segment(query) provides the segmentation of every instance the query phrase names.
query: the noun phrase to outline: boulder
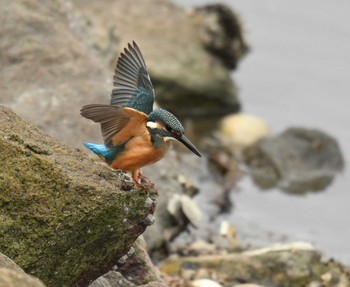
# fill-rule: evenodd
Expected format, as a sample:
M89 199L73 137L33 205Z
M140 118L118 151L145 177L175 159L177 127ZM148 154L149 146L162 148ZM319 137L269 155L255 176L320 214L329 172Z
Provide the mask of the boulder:
M209 4L207 5L201 6L194 9L189 9L188 13L197 29L200 38L205 48L212 54L221 60L222 64L231 70L236 68L241 58L250 50L244 36L242 24L239 15L228 6L223 4Z
M308 191L319 191L325 189L333 180L336 174L340 172L344 167L344 160L339 145L335 139L322 131L314 129L296 128L290 128L278 135L265 138L245 150L245 162L249 168L254 181L259 187L264 189L276 187L288 192L295 193L302 193Z
M117 259L126 254L138 237L152 221L150 218L154 212L157 193L152 187L147 186L142 189L135 189L134 184L123 172L117 172L107 168L104 164L96 163L79 150L70 148L58 142L21 119L8 108L0 107L0 219L0 241L1 251L21 266L27 273L37 276L49 286L86 286L88 282L107 272L115 263Z
M97 58L93 57L86 46L72 31L71 19L73 14L69 8L69 1L56 0L52 1L26 0L12 1L0 0L0 24L1 28L0 35L0 63L1 67L0 76L0 102L10 107L23 118L28 120L44 131L68 144L80 146L85 136L93 140L101 140L98 126L80 116L79 111L84 104L93 103L108 103L111 88L105 81L112 76L100 65Z
M236 89L231 80L229 71L218 57L206 49L197 32L199 28L185 10L166 0L138 1L118 0L85 1L75 0L31 1L27 0L11 1L0 0L1 7L0 16L1 36L0 47L0 78L0 102L10 107L22 117L30 121L51 135L73 146L80 146L83 139L91 141L101 141L98 125L80 117L79 110L83 105L93 103L109 103L112 86L112 77L118 55L127 43L134 40L138 43L145 57L160 104L176 113L180 117L191 117L211 114L221 115L238 110L240 105L236 96ZM17 39L21 40L20 46Z
M235 14L226 6L216 5L217 8L205 8L188 11L175 5L172 1L158 0L145 1L139 0L135 1L121 0L116 1L110 0L95 1L73 0L76 10L80 15L81 31L85 32L82 39L95 50L103 62L109 64L111 72L115 67L115 63L120 51L125 47L126 43L135 40L143 52L150 75L156 91L158 103L163 107L176 113L180 118L187 117L192 118L196 116L221 115L239 110L240 105L236 96L237 90L232 81L228 67L234 67L247 50L241 27ZM206 14L215 19L215 30L209 27L205 19ZM203 40L203 35L208 33L217 38L214 42L210 40Z

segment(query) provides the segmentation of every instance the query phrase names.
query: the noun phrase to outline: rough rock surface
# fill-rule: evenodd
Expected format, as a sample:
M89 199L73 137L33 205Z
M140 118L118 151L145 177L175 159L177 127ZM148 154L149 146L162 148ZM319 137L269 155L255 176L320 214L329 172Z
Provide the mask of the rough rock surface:
M130 252L119 260L117 264L118 270L123 276L135 284L140 285L144 283L148 283L154 281L161 281L158 271L153 265L148 255L146 248L146 243L141 235L135 242L132 247L133 252Z
M17 263L27 272L38 277L49 286L84 286L91 280L106 272L115 264L115 260L125 254L139 235L144 231L147 225L151 223L148 218L154 211L157 194L155 189L135 190L133 184L127 180L125 174L112 171L102 164L97 164L80 151L72 149L59 143L21 119L9 109L0 107L0 219L0 245L3 252Z
M111 271L109 272L103 276L102 276L89 285L89 287L137 287L135 286L144 287L167 287L169 286L161 282L151 282L146 284L140 285L136 285L130 281L126 279L123 275L116 271Z
M123 275L118 272L114 271L109 271L109 272L102 276L97 279L88 286L91 287L135 287L136 285L126 279Z
M344 160L338 144L336 140L322 131L312 129L298 128L290 128L281 134L263 139L245 151L245 162L249 167L254 181L260 188L270 188L276 186L285 191L295 193L301 193L307 191L316 191L325 189L333 180L336 174L344 168Z
M130 249L127 254L120 258L114 267L117 270L112 270L97 279L88 286L91 287L107 287L111 286L115 287L119 286L124 287L131 286L157 286L152 284L158 283L160 287L161 286L166 286L160 281L162 281L158 273L158 271L154 266L149 257L146 248L146 243L141 235L134 243Z
M45 285L38 279L34 277L18 271L6 268L1 268L0 266L0 287L45 287Z
M24 273L23 269L15 263L15 262L5 255L1 253L0 254L0 268L6 268L14 270L18 272L20 272Z

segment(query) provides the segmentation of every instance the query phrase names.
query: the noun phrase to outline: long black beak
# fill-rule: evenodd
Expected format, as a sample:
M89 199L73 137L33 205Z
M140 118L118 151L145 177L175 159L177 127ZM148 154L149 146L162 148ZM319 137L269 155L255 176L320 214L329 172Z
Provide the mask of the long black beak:
M175 138L182 143L190 150L199 157L201 157L201 155L197 149L196 148L185 135L177 136L176 134Z

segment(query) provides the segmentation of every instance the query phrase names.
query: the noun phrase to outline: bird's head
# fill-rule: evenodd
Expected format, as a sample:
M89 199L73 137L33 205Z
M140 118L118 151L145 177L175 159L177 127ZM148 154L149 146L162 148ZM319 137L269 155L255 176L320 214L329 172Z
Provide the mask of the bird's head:
M198 156L201 157L200 153L184 134L184 129L182 125L178 119L171 113L166 110L159 108L150 113L148 116L147 126L150 132L154 133L162 137L164 141L173 140L177 140L186 146L190 150Z

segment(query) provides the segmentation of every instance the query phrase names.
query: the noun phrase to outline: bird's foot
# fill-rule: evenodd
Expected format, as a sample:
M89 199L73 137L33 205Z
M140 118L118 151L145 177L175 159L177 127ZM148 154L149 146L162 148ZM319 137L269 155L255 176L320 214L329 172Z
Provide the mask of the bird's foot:
M133 181L136 187L140 188L144 190L145 190L150 187L153 188L154 186L153 182L149 179L140 174L139 175L137 178L133 178Z
M142 187L142 185L140 181L139 183L139 178L133 178L135 177L132 178L135 186L138 187Z

